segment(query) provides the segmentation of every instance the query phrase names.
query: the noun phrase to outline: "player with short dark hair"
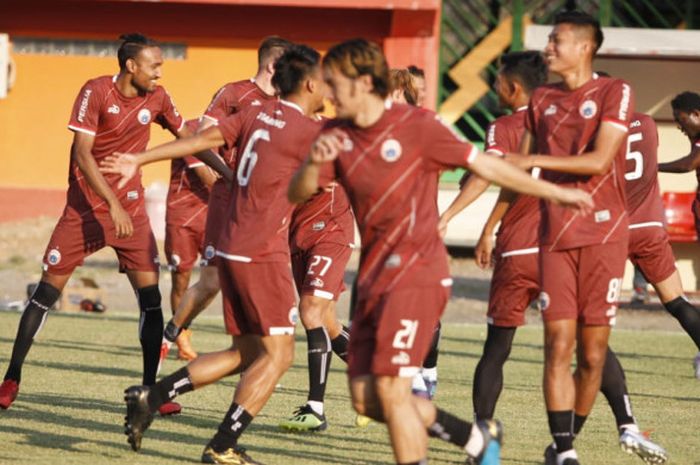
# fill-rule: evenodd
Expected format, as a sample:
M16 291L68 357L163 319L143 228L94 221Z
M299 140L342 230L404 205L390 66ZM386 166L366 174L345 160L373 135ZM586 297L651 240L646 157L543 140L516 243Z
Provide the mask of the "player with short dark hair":
M514 159L524 169L543 169L543 178L563 186L577 186L593 194L596 202L594 211L584 214L568 212L549 202L543 202L539 242L541 292L539 300L545 327L545 358L544 391L550 429L557 448L556 465L579 465L573 442L591 410L600 387L610 331L615 319L629 237L624 185L625 144L634 107L634 95L629 84L621 80L596 76L592 69L593 58L602 41L602 32L597 21L583 13L568 12L557 16L545 50L549 71L561 77L561 82L540 87L532 93L522 144L522 155L535 154ZM577 362L576 377L571 374L571 359L576 348Z
M190 331L185 331L195 317L209 305L221 288L216 263L219 259L216 255L217 242L226 219L226 211L230 196L228 188L224 179L220 179L211 187L205 231L200 279L185 292L171 320L166 324L161 352L161 361L166 357L172 342L189 345ZM260 106L266 101L275 99L275 89L271 81L274 74L274 63L292 43L274 35L263 40L258 49L258 69L254 78L224 84L215 94L201 120L199 132L217 124L220 120L251 106ZM232 168L236 165L236 148L221 146L218 151L221 158Z
M413 84L417 91L416 105L422 108L425 104L426 92L426 87L425 74L424 70L414 65L410 65L407 69L413 78Z
M249 106L244 110L218 120L218 124L188 139L162 145L137 155L124 155L104 164L103 170L119 172L128 179L139 165L136 159L146 162L179 157L224 145L237 153L235 168L236 180L233 186L225 224L216 251L224 301L224 313L227 332L233 336L232 346L228 350L201 355L185 367L164 378L153 387L133 386L126 390L127 413L125 431L134 450L140 449L142 436L160 405L179 395L207 385L229 375L242 372L232 403L216 433L203 452L202 459L205 463L258 464L238 444L239 438L270 397L279 379L292 364L294 349L294 330L298 316L294 286L289 264L290 257L288 230L294 206L287 199L286 190L289 179L302 162L321 125L313 117L322 106L326 91L322 78L319 53L305 46L293 46L288 49L275 65L274 85L280 92L280 99Z
M21 318L9 366L0 390L0 407L7 409L17 397L24 360L35 337L76 267L80 266L86 257L108 245L116 251L120 271L126 274L136 294L140 310L139 333L143 356L143 383L148 386L155 383L163 324L158 278L159 265L157 248L145 210L144 192L139 175L123 186L118 186L118 178L110 175L103 176L98 170L98 162L118 150L145 149L149 139L149 124L156 123L178 136L189 135L183 120L165 89L156 83L162 74L163 60L161 50L155 41L139 34L124 34L118 52L120 71L116 76L102 76L86 81L76 98L68 126L73 133L66 205L49 241L44 257L44 268L40 282L29 300ZM168 414L172 405L165 405Z
M310 155L289 186L289 198L302 203L327 182L321 174L330 169L347 191L357 218L362 240L362 250L358 280L358 301L351 329L348 374L353 405L358 413L386 423L397 463L424 463L427 459L427 429L433 435L456 444L467 452L469 463L498 464L500 452L500 429L495 422L479 422L473 425L437 408L428 400L411 395L411 379L418 372L429 347L435 326L447 302L451 283L445 247L438 234L436 198L439 171L467 165L484 177L534 195L542 195L585 209L591 205L589 196L532 179L524 172L500 160L485 156L439 121L434 113L411 106L385 102L388 91L388 67L379 47L362 39L354 39L331 47L324 59L324 74L333 96L337 118L329 122L311 148Z

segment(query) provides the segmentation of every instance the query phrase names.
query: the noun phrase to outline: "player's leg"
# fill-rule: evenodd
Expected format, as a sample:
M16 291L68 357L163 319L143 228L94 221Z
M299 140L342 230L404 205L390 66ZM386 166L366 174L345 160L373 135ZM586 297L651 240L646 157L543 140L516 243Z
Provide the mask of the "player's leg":
M433 399L436 393L438 380L438 374L437 365L439 354L439 345L441 337L441 322L438 322L433 334L433 337L430 348L421 368L420 377L422 378L428 398Z
M179 330L189 326L194 319L207 307L216 296L221 289L219 279L217 268L214 264L201 267L199 280L185 292L170 322L178 329L177 333L179 336Z
M700 311L686 299L683 289L679 272L676 269L669 277L659 282L653 284L665 308L673 317L677 319L683 328L691 338L700 351Z
M668 460L668 453L660 446L652 441L645 435L641 433L633 414L631 402L626 383L625 375L619 360L612 350L608 348L605 364L603 370L601 385L601 391L607 399L615 418L619 434L619 441L622 449L629 453L637 453L645 462L663 464ZM578 434L579 430L574 432Z
M489 324L487 330L487 335L482 355L477 365L474 375L472 400L476 419L481 420L492 419L498 399L503 387L503 367L509 356L517 327L502 327Z
M577 366L574 377L576 384L576 398L574 422L574 435L579 433L592 409L601 384L603 369L606 360L608 349L608 342L611 326L601 326L579 325L578 331L577 358Z
M80 265L87 254L84 245L85 237L98 248L104 244L104 231L97 221L84 222L76 215L64 214L59 220L53 232L45 251L43 262L44 270L39 284L29 299L20 319L9 365L0 388L0 408L8 409L17 396L22 376L23 364L36 336L41 329L51 309L58 299L75 268Z

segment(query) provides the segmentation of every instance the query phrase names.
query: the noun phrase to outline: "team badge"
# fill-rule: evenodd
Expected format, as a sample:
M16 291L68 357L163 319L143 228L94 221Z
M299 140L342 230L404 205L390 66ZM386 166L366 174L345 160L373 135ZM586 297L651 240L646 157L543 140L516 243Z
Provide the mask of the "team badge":
M550 305L551 301L549 294L546 292L542 291L539 295L537 302L538 309L541 311L545 311Z
M310 282L310 284L311 286L320 288L324 287L324 281L317 277L315 279Z
M586 119L591 119L596 115L597 111L597 107L596 103L592 100L585 100L579 108L579 112L582 117Z
M290 323L294 325L298 322L298 317L299 319L298 312L298 308L296 307L292 307L289 311L288 316Z
M402 148L400 143L395 139L387 139L382 145L380 150L380 154L383 159L388 162L394 162L398 160L402 154Z
M206 260L211 260L215 255L215 250L214 246L210 245L207 245L204 252L204 256Z
M138 112L137 118L139 122L143 125L144 125L148 124L151 120L151 111L145 108Z
M320 231L324 229L325 227L325 223L324 221L320 221L315 223L312 225L312 230L315 231Z
M48 262L50 265L54 265L58 264L61 260L61 254L57 249L53 249L49 251L48 256Z

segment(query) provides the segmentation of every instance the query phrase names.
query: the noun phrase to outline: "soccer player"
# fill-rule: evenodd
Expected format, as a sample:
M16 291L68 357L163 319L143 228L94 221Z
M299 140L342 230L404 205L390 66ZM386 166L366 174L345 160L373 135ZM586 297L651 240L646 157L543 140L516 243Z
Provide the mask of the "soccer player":
M346 266L354 246L354 220L347 195L340 185L332 183L295 210L290 227L290 244L293 274L300 301L299 307L300 319L306 331L308 352L309 390L306 404L298 408L290 418L281 422L279 426L287 430L306 431L322 431L328 427L324 412L324 395L333 351L346 363L349 330L338 321L335 310L335 305L344 287L343 279Z
M190 135L166 90L156 83L162 74L163 59L160 47L155 41L139 34L127 34L120 37L122 42L118 50L119 73L114 76L102 76L88 81L81 89L75 101L68 127L73 132L66 207L55 228L45 251L42 277L22 314L8 369L0 389L0 407L7 409L16 398L21 380L22 365L35 337L76 267L81 265L85 257L107 246L113 247L117 255L120 271L126 274L137 296L140 311L139 334L143 356L143 385L155 384L163 324L158 278L159 263L156 245L145 210L144 193L139 174L123 186L118 186L118 177L101 174L98 170L98 161L118 150L144 150L148 143L150 123L156 123L178 136ZM165 405L165 414L172 405Z
M691 145L690 154L670 162L658 164L658 170L662 172L675 173L685 173L695 170L700 183L700 97L697 93L686 91L676 96L671 103L675 119L680 130L689 138ZM666 305L667 310L680 321L685 330L689 333L700 349L700 342L697 338L697 329L700 324L700 315L688 302L676 306L675 313ZM693 204L693 211L696 229L700 238L700 185L699 183L697 196ZM700 379L700 351L695 358L694 362L696 378ZM677 284L680 285L680 279ZM677 300L673 302L681 302Z
M181 336L181 331L188 328L192 320L209 305L221 288L219 281L216 263L219 259L216 255L217 240L221 232L230 198L229 190L224 179L220 179L213 186L211 190L205 229L204 248L200 278L198 282L185 292L173 317L167 324L165 328L161 356L161 360L166 356L172 343L179 338L188 337L190 333L186 332ZM253 78L226 84L216 92L200 123L199 132L217 124L222 119L250 106L259 106L268 101L275 99L275 90L271 81L274 74L274 62L290 45L290 41L274 36L263 39L258 49L258 70ZM236 152L234 147L219 147L219 154L233 170L236 162Z
M539 250L537 233L540 222L540 203L532 197L517 196L502 190L498 201L484 227L476 248L475 257L478 266L486 268L495 263L489 299L487 336L482 356L475 370L473 392L473 404L476 419L492 419L503 385L503 367L510 353L515 332L525 322L524 313L529 304L540 293L538 257ZM514 113L498 118L487 130L486 151L499 157L520 147L527 114L527 107L532 91L547 81L547 66L540 52L515 52L503 56L495 86L501 105ZM615 354L609 349L603 375L601 390L608 400L616 418L622 449L663 464L667 457L666 452L641 434L632 413L623 370ZM470 176L462 191L441 217L441 227L473 201L489 184L475 176ZM547 463L556 464L556 450L552 447L546 450ZM500 225L494 250L493 231L500 220ZM632 131L641 126L632 122ZM655 146L652 159L655 161Z
M544 202L540 229L539 248L541 293L539 299L545 331L544 393L550 429L557 448L556 465L579 465L573 442L591 410L600 386L611 326L615 319L629 236L624 187L625 144L634 107L634 97L630 85L622 80L596 76L592 69L592 61L604 38L599 23L587 14L568 10L556 16L545 53L550 72L562 78L561 82L540 87L533 92L526 119L522 147L522 154L539 154L517 158L523 169L541 168L545 179L562 186L577 186L591 193L595 201L594 211L585 213L568 211L550 202ZM572 375L570 365L575 349L578 361L576 375Z
M227 332L233 336L233 345L225 351L201 355L184 367L152 386L133 386L126 390L127 413L125 431L134 450L139 450L142 436L160 405L179 395L214 382L227 375L242 372L231 406L210 443L205 448L202 458L205 463L256 464L238 444L238 439L271 395L277 382L293 361L295 324L298 317L294 287L289 264L290 256L288 230L294 206L286 199L287 182L304 159L311 143L319 131L319 122L312 118L322 105L326 90L322 79L319 53L305 46L293 46L275 64L274 87L279 90L280 100L268 100L221 119L217 124L189 139L171 142L134 156L125 155L104 165L104 169L122 173L127 180L139 165L134 159L142 158L147 161L179 157L222 145L236 150L236 181L233 186L225 224L216 251L224 301L224 313Z
M166 211L165 252L172 279L172 285L170 297L171 309L174 314L189 284L192 270L198 256L204 257L203 244L209 194L209 190L216 180L216 176L205 164L195 157L187 157L183 159L176 159L171 162L171 172ZM189 330L184 330L176 340L178 347L178 359L191 361L197 355L191 347ZM199 120L190 120L185 123L193 133L197 131Z
M347 191L360 228L362 247L358 280L358 301L351 329L348 372L352 401L357 412L387 424L396 462L402 464L426 463L427 457L427 431L466 450L469 463L499 464L500 446L500 429L495 422L479 422L473 425L435 407L430 400L411 395L411 379L418 371L427 352L437 322L447 302L451 283L445 247L438 234L436 201L439 171L466 165L485 178L534 195L546 196L558 202L586 209L591 205L589 196L536 180L502 160L486 157L440 122L434 113L411 106L388 103L388 67L379 47L362 39L355 39L333 46L324 58L324 76L332 91L337 118L329 122L312 146L308 159L295 176L289 190L290 199L298 203L309 199L324 183L323 171L332 170Z

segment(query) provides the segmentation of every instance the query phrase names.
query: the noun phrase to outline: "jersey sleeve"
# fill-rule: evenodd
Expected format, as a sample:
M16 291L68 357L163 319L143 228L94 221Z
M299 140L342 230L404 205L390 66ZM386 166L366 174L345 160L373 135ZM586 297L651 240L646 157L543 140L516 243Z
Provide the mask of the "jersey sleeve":
M174 134L178 134L185 125L185 121L178 111L169 93L163 89L163 96L161 109L156 121L162 128L170 131Z
M235 98L230 91L227 91L229 86L224 86L218 90L212 99L203 116L203 118L211 121L215 124L219 124L220 121L227 117L230 113L229 109L236 106Z
M634 96L630 85L625 81L616 79L609 86L605 94L601 103L601 122L609 122L622 131L628 132L634 110Z
M98 84L93 81L88 81L81 89L74 103L68 126L69 129L75 132L80 132L95 136L97 132L100 116L100 112L102 101L102 92Z
M228 147L234 147L242 130L243 122L247 112L239 112L219 120L218 127L224 137L225 143Z
M420 133L427 135L424 138L423 152L426 158L427 164L429 169L438 171L447 169L449 170L461 167L467 167L479 152L477 148L443 122L437 115L431 114L426 114L425 119L425 124Z
M507 152L508 140L506 129L498 121L494 121L488 126L487 133L486 143L484 147L484 151L487 152L502 156Z

